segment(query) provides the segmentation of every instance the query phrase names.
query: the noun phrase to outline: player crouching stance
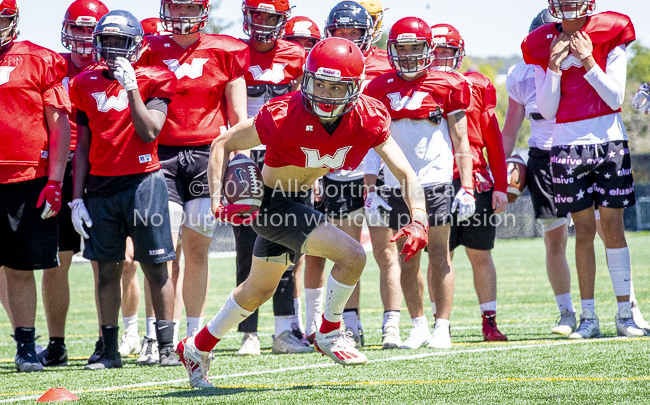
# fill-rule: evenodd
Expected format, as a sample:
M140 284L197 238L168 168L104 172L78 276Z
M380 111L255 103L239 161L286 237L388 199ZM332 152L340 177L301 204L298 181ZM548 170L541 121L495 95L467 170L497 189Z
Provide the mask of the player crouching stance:
M426 244L428 229L423 193L416 176L400 149L390 136L390 117L384 106L372 98L359 94L364 77L363 55L356 45L346 39L329 38L316 45L307 59L301 92L294 92L272 100L263 107L257 116L235 126L213 141L208 171L213 210L219 219L237 224L250 223L259 236L255 243L253 263L249 278L235 289L219 312L199 333L184 339L175 350L187 369L192 387L212 387L207 378L211 350L227 331L247 317L272 296L283 273L304 254L325 257L335 263L328 281L322 325L316 334L315 343L317 350L343 365L358 365L367 362L366 356L359 352L349 334L340 332L341 314L364 268L366 255L360 243L326 221L324 215L314 210L309 204L311 189L315 181L330 170L356 168L371 148L377 151L397 177L406 185L405 193L414 221L401 230L395 237L408 236L404 251L409 258ZM267 144L266 162L263 172L265 191L262 206L257 213L246 219L237 214L251 207L239 205L221 206L222 180L230 152L254 147L261 144ZM278 217L284 220L278 227Z
M172 283L168 277L167 262L175 258L169 221L167 188L157 155L157 137L166 119L167 105L176 91L176 78L173 73L159 67L131 67L142 51L143 30L138 20L127 11L111 11L99 21L93 34L93 54L96 61L108 67L84 72L70 82L70 96L77 109L77 146L74 158L74 194L72 218L76 230L85 238L84 258L98 262L98 291L99 313L103 339L103 350L97 362L86 365L85 369L99 369L121 367L122 363L118 347L118 316L121 300L120 282L123 268L127 235L133 239L135 260L139 261L149 284L157 323L156 333L159 346L161 367L179 364L173 353L173 326L172 318L174 295Z

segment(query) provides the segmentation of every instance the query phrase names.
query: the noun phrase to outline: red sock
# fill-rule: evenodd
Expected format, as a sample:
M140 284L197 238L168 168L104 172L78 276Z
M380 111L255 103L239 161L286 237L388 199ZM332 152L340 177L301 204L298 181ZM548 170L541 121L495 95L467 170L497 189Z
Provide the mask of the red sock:
M201 351L211 351L216 345L220 340L213 336L205 326L199 333L195 336L194 343L197 349Z
M341 323L341 321L334 323L327 320L326 320L323 315L322 319L322 323L320 327L320 332L324 334L340 329Z

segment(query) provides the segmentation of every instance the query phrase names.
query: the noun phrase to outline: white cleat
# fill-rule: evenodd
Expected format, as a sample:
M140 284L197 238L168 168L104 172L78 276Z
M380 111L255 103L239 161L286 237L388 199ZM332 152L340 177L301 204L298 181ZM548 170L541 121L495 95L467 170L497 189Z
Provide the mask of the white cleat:
M254 332L245 332L242 340L242 344L240 348L236 353L236 355L243 356L259 356L261 353L259 336Z
M207 352L199 351L194 344L194 340L197 333L194 331L191 337L187 337L180 342L176 349L176 353L188 372L190 385L195 388L211 388L215 386L207 380L210 364L211 356L211 352Z
M587 309L585 309L581 315L580 324L578 328L572 333L567 337L570 339L576 339L597 338L601 336L601 333L599 327L599 320L596 314Z
M148 338L146 335L143 339L142 345L137 362L138 365L157 365L159 362L159 349L157 340Z
M289 330L284 330L278 337L273 339L272 352L275 354L286 354L307 353L311 353L315 350L313 348L300 342Z
M428 348L443 349L451 349L452 345L450 334L450 329L443 327L435 327L427 346Z
M650 325L645 319L639 308L637 300L636 299L632 301L632 306L631 310L634 321L636 325L640 328L645 330L647 334L650 333Z
M129 355L139 353L141 349L140 339L139 335L136 330L135 332L128 332L123 335L122 339L119 344L118 351L122 357L128 357Z
M431 336L428 329L420 330L412 328L408 338L398 347L401 349L405 349L414 350L420 348L420 347L429 343Z
M576 317L576 313L572 312L565 308L561 311L559 323L556 326L552 328L552 333L567 336L571 334L576 328L577 324Z
M399 328L393 325L389 325L383 328L382 341L382 349L396 349L400 347L402 343L399 332Z
M633 318L632 314L631 309L627 308L622 308L619 312L615 317L615 321L617 330L619 336L632 337L638 337L646 335L645 331L637 326Z
M342 332L338 329L331 332L324 334L319 331L316 332L314 343L315 348L324 356L326 355L339 364L353 366L367 363L367 357L355 348L355 342L352 337L350 332Z

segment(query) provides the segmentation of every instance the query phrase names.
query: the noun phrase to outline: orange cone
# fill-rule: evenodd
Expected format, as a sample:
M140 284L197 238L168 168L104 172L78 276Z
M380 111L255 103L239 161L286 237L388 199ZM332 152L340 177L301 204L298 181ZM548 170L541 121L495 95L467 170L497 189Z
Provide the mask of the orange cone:
M36 402L45 402L68 401L75 401L80 399L63 386L59 388L54 388L50 389L42 396Z

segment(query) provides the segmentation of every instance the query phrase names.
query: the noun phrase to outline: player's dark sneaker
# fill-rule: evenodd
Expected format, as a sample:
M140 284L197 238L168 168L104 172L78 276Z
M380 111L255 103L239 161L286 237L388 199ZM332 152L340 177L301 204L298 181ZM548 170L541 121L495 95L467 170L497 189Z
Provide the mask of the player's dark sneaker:
M95 349L93 353L89 358L88 360L88 364L92 364L97 362L103 351L103 340L100 336L95 344Z
M498 329L496 321L496 315L495 311L484 311L482 315L483 323L482 331L485 341L506 341L508 340L507 336L500 332Z
M118 352L111 354L113 355L103 352L96 361L96 362L91 364L87 364L84 368L86 370L95 370L115 368L122 368L122 360L121 356Z
M179 360L174 350L174 346L164 347L159 349L159 366L164 367L181 366L182 364Z
M32 343L26 343L18 344L18 347L15 358L15 362L17 370L21 372L26 372L43 371L44 369L42 365L39 361L36 354L33 341Z
M45 350L37 355L38 359L44 367L66 366L69 365L68 360L68 354L65 345L59 344L49 344Z

